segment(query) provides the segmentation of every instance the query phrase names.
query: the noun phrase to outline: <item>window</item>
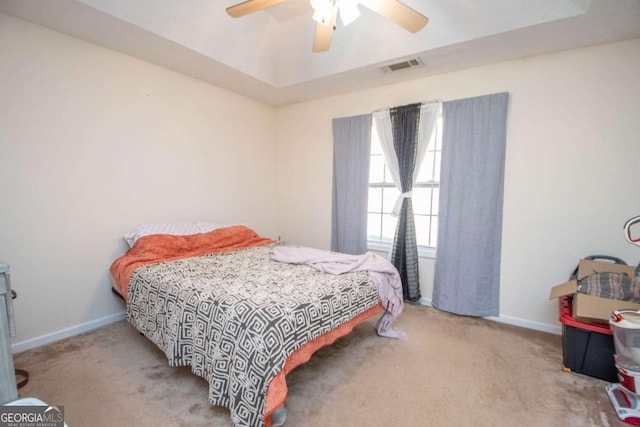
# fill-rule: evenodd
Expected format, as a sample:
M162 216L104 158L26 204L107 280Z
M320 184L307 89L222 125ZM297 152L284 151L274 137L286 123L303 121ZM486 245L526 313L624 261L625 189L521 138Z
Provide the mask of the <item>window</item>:
M374 123L372 133L368 198L367 236L370 246L388 245L393 241L398 217L393 217L391 213L397 198L400 194L394 184L386 163ZM437 237L439 192L442 118L440 116L434 136L435 140L430 142L419 170L412 197L417 242L420 247L436 247Z

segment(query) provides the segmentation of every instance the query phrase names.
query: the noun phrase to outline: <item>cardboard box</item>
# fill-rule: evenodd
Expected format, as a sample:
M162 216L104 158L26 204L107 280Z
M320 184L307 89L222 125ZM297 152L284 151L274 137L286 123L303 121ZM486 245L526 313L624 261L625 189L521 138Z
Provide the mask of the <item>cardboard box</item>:
M583 278L590 275L601 272L611 272L626 273L631 277L635 277L635 267L626 265L590 260L580 260L579 266L576 280L571 280L567 282L553 287L551 290L549 299L555 299L566 295L573 296L572 307L573 305L573 317L578 320L583 322L608 323L613 311L623 309L627 309L640 310L640 304L631 302L598 297L577 292L578 281Z

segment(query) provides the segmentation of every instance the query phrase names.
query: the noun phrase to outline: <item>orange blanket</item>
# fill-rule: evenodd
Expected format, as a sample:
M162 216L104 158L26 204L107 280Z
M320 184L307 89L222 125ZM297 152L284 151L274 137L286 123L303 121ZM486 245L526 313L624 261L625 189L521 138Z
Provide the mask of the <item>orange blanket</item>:
M142 265L174 260L216 253L222 253L245 248L253 247L275 242L274 240L260 237L256 232L245 226L234 226L215 230L211 232L185 236L163 235L151 235L140 238L128 252L114 261L109 270L121 295L126 301L129 282L134 271Z

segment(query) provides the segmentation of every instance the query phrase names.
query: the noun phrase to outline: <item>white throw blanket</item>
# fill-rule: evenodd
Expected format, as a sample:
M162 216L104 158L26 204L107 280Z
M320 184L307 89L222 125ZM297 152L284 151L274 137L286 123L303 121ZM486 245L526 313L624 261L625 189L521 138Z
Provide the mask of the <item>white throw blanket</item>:
M275 261L296 264L305 264L325 273L337 275L350 272L363 271L369 271L376 286L385 314L377 321L376 330L380 336L395 338L406 339L406 334L399 329L391 327L392 321L399 316L404 306L401 280L397 269L387 260L371 252L361 255L352 255L305 247L278 245L273 248L271 258Z

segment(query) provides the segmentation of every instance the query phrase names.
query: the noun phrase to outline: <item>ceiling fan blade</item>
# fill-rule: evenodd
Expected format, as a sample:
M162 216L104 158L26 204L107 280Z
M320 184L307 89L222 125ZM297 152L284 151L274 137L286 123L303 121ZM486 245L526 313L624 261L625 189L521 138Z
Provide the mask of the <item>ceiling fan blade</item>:
M286 1L287 0L248 0L243 2L227 8L226 11L231 17L238 18L250 14Z
M427 17L407 6L397 0L360 0L360 4L370 9L395 23L408 31L413 33L417 32L427 25L429 21Z
M313 43L312 52L323 52L329 50L331 44L334 28L317 22L316 29Z
M320 23L317 23L316 28L313 44L312 51L315 52L323 52L329 50L331 44L332 38L336 25L337 16L338 12L338 7L335 5L332 11L331 20L328 25Z

